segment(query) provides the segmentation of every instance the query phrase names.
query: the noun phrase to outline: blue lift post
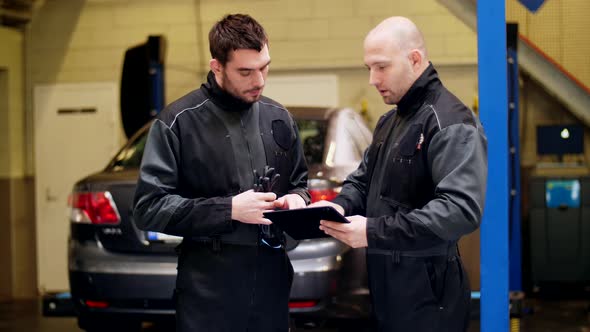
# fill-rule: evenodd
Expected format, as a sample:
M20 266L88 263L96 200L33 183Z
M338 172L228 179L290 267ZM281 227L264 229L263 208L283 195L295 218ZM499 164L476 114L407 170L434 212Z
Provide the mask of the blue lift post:
M508 124L509 136L508 141L510 149L510 160L509 177L510 181L509 228L509 269L510 277L509 281L510 297L510 321L511 331L520 331L520 320L523 314L524 306L524 294L522 284L522 260L521 221L521 197L520 172L519 99L519 81L518 76L519 72L517 51L518 39L518 23L507 23L507 53L508 75L508 107L509 113Z
M520 184L520 156L519 133L519 93L518 70L517 44L518 36L518 27L516 23L507 25L508 33L508 39L512 39L514 42L508 42L507 54L508 68L508 80L509 130L510 164L510 251L509 259L510 263L510 292L522 292L522 284L521 235L521 220L520 201L521 197Z
M149 100L150 110L150 116L154 117L162 111L165 105L165 66L166 40L165 36L159 35L149 35L147 43L148 51L148 66L150 90Z
M151 109L150 115L154 117L161 111L163 110L165 101L164 100L164 64L158 61L151 59L149 62L149 68L151 91L152 91L150 103Z
M509 165L508 156L509 152L508 137L508 105L506 33L505 10L505 1L489 0L479 0L477 6L478 58L480 117L486 131L488 142L488 175L486 201L481 229L481 332L508 331L509 326L508 241L509 182L508 175Z

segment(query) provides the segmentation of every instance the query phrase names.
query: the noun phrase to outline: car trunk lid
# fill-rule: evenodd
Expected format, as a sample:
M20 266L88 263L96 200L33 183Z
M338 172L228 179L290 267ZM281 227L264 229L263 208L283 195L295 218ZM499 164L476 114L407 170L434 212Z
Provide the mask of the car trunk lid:
M138 170L126 170L125 171L115 172L106 171L87 177L76 184L70 200L72 231L72 236L76 237L80 234L87 234L86 240L94 238L106 249L119 252L172 253L182 238L168 236L163 234L143 231L137 228L133 219L132 209ZM103 222L106 218L100 218L109 214L109 207L117 213L118 220L108 220L111 222ZM74 211L81 208L84 216L80 217L80 211ZM86 204L80 202L80 200L90 201Z

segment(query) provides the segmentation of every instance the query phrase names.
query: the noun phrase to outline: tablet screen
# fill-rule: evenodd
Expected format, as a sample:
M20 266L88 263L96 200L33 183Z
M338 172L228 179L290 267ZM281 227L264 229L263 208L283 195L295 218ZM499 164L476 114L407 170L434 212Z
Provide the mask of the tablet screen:
M333 208L328 206L319 207L273 211L265 212L264 216L270 220L290 236L297 240L316 238L327 237L329 236L319 229L320 220L327 220L345 223L349 223L349 221L337 211Z

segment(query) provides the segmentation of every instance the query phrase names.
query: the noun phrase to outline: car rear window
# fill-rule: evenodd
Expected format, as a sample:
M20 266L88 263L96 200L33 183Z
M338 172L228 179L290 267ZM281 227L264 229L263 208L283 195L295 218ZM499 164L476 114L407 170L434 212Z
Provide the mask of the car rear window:
M112 168L116 171L120 171L132 168L139 168L144 150L145 145L147 138L148 131L146 130L143 134L137 137L128 145L123 148L115 157L112 164Z
M324 147L328 122L324 120L304 120L300 119L296 121L300 132L300 136L303 146L306 159L308 165L323 163ZM145 145L147 138L148 131L146 130L143 134L135 138L135 140L118 152L113 160L112 165L113 170L118 171L134 168L139 168L144 150Z
M308 120L298 119L296 122L300 133L300 137L302 142L307 164L309 165L316 164L320 164L323 162L324 148L328 122L324 120Z

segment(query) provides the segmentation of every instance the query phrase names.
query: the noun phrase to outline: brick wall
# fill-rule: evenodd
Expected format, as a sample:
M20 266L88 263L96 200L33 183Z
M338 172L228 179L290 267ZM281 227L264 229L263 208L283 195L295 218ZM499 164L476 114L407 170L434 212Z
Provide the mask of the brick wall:
M119 81L124 51L129 47L144 42L149 34L164 34L168 40L166 67L166 100L170 102L197 87L208 68L209 57L207 35L212 24L226 13L242 12L251 14L265 26L270 37L271 55L273 59L271 74L292 72L313 73L320 71L338 72L342 86L352 89L341 92L342 104L358 108L362 99L369 100L369 109L375 119L387 109L374 90L367 86L367 76L362 61L362 42L367 32L384 18L395 15L412 17L424 32L431 59L443 72L447 71L461 77L448 77L447 85L469 105L476 90L476 35L434 0L401 1L381 0L260 0L256 1L236 0L173 0L169 1L143 0L118 1L112 0L71 1L47 0L35 15L27 34L28 96L34 84L42 83L98 81ZM29 101L28 110L33 108Z

